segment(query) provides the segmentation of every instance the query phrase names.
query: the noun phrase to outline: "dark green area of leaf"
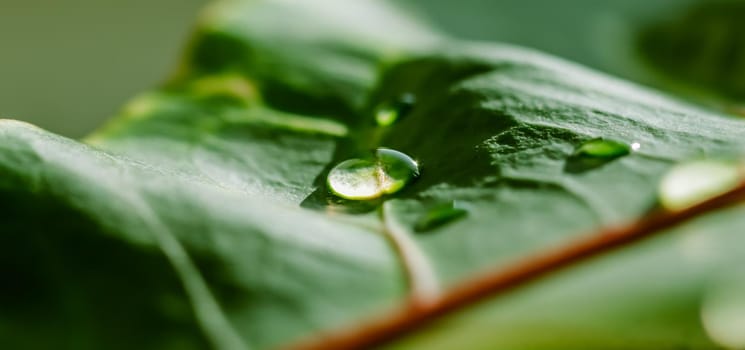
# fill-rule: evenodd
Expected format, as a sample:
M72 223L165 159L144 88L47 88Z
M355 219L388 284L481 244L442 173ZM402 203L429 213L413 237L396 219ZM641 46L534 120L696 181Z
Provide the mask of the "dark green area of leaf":
M692 86L696 89L706 91L713 91L731 101L738 102L745 100L745 44L743 40L745 36L745 2L737 0L716 0L699 2L684 12L680 11L671 13L669 18L650 26L640 33L638 43L642 56L657 69L667 75L670 80Z
M154 252L141 251L117 239L95 234L102 229L87 216L73 210L49 193L30 194L25 191L3 190L0 205L0 220L3 224L1 240L0 265L4 286L0 291L3 309L1 333L3 346L36 349L68 348L91 349L104 345L111 349L155 348L170 349L198 349L208 346L195 321L191 308L182 298L179 283L163 256ZM149 336L143 337L143 329L149 329Z
M138 96L104 128L81 143L15 121L0 121L0 207L2 212L3 267L13 286L0 292L0 336L10 348L98 349L103 348L272 348L334 328L350 326L394 307L407 298L406 271L385 233L393 225L411 236L446 289L483 270L553 246L597 227L640 218L655 201L658 179L676 161L709 156L739 156L745 151L744 122L714 115L659 94L534 51L506 45L473 43L444 38L383 1L220 1L206 12L178 75L162 88ZM422 332L398 345L419 348L457 344L465 348L574 349L610 348L713 349L699 322L698 301L710 278L725 264L744 256L735 248L742 239L729 234L742 215L735 211L718 213L720 220L702 220L695 229L724 235L709 244L726 247L714 257L690 249L680 236L630 249L495 302L496 306L458 312L439 332ZM359 205L330 196L324 180L333 165L377 147L391 147L414 157L422 167L421 177L388 199L389 209L382 218L374 211L381 201ZM566 171L566 164L585 141L596 138L641 142L643 149L584 172ZM418 220L433 202L468 202L468 215L427 235L413 235ZM407 92L417 96L416 108L398 122L381 129L374 124L372 108Z

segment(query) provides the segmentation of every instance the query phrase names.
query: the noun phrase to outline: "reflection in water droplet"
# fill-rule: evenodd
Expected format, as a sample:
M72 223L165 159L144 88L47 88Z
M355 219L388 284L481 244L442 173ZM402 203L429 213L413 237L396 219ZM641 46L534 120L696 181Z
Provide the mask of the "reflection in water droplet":
M717 284L706 293L701 310L701 318L704 328L711 339L720 346L733 349L745 349L745 281L738 279L733 281Z
M377 174L379 169L374 161L361 159L350 159L337 164L330 172L327 180L330 188L334 193L344 198L353 199L368 199L377 197L381 195L381 191Z
M329 173L327 181L330 190L340 197L355 200L366 200L397 192L419 175L418 163L405 154L391 149L383 148L378 148L370 159L352 159L344 161L335 166Z
M416 96L410 93L404 93L392 102L385 103L378 107L375 116L376 123L380 126L387 126L391 125L407 115L413 108L416 101Z
M574 152L567 160L565 170L572 173L578 173L594 169L620 157L628 155L632 151L636 151L641 147L640 143L636 142L630 145L618 141L596 138L585 142L577 147Z
M662 179L659 189L659 201L663 207L672 210L677 210L685 208L724 192L736 186L741 175L736 163L732 162L713 160L699 160L674 166Z
M432 207L425 213L419 217L414 227L416 231L422 232L431 230L466 216L468 211L460 206L458 202L453 201L451 202L445 203Z

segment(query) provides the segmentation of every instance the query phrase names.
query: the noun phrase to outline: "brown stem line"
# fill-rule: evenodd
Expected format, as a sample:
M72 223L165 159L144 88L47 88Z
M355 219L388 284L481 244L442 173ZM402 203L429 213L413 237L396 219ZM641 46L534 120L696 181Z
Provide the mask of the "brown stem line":
M333 334L328 334L296 344L289 349L298 350L335 349L368 349L383 345L424 327L450 313L497 295L503 294L535 280L601 254L606 253L649 237L706 213L741 202L745 200L745 181L732 190L685 209L673 212L662 211L626 225L601 229L595 233L560 247L533 255L465 282L459 286L443 293L440 297L429 303L410 302L395 312L377 320Z

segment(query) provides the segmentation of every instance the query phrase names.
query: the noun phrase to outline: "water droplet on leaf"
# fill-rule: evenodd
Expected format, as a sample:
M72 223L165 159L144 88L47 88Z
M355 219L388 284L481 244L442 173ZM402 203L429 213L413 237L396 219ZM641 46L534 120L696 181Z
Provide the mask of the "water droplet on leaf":
M630 153L630 149L629 145L617 141L601 139L602 138L597 138L588 141L579 146L575 151L574 155L581 157L604 158L615 158L626 155Z
M258 98L258 92L253 82L241 75L236 73L224 73L226 74L211 75L194 80L189 85L189 90L195 97L216 102L220 101L247 105Z
M330 188L333 192L341 197L351 199L368 199L377 197L381 195L381 191L378 176L379 167L374 161L362 159L349 159L338 164L330 171L327 181Z
M352 159L344 161L335 166L329 173L327 181L330 190L339 197L355 200L364 200L376 198L386 194L391 194L400 190L419 175L419 168L417 163L410 157L403 153L387 148L377 148L370 159Z
M578 173L594 169L620 157L630 154L632 150L636 151L642 146L638 143L632 143L631 145L617 141L599 138L595 138L585 142L578 146L573 153L567 160L565 170L572 173Z
M413 108L416 101L416 96L410 93L406 93L399 96L398 98L391 102L385 103L378 107L375 114L376 123L380 126L389 126L396 122L408 114Z
M672 210L680 210L722 193L736 186L741 177L741 172L736 163L717 160L700 160L677 165L672 168L662 179L659 189L659 199L662 207Z
M451 201L453 202L444 203L437 205L431 208L419 217L414 227L416 231L422 232L431 230L466 216L468 211L460 206L457 201Z

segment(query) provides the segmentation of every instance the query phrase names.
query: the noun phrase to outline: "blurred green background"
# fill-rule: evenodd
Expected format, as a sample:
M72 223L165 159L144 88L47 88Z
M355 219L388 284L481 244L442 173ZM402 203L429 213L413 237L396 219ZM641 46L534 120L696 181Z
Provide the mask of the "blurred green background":
M28 121L60 134L77 137L84 135L116 112L123 103L135 94L162 81L174 66L199 10L207 1L201 0L0 0L0 116Z
M75 137L84 135L116 112L124 102L138 92L153 86L164 79L174 67L200 9L208 0L0 0L0 116L28 121L60 134ZM660 85L658 80L639 59L635 43L642 29L681 15L695 3L702 3L707 0L617 0L607 1L585 0L459 0L399 0L401 4L436 26L456 36L478 40L504 41L540 49L621 77L652 85Z

